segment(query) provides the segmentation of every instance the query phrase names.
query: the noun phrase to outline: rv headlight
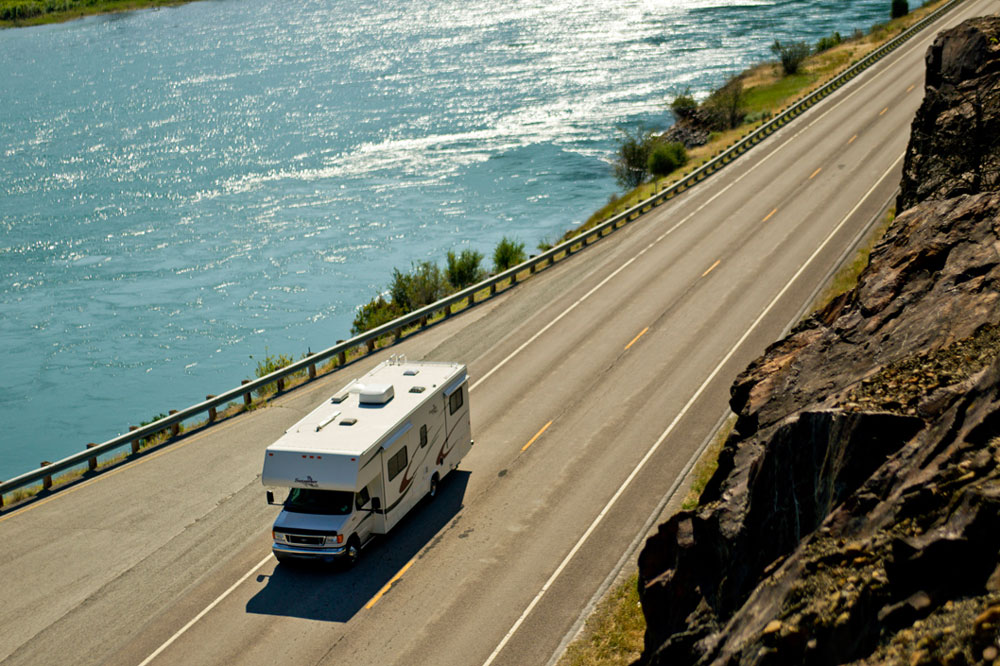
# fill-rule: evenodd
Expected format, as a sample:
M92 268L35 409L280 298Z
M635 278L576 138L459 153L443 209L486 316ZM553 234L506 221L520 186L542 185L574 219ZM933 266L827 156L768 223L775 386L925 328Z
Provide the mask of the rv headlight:
M325 539L325 545L337 545L343 543L343 535L337 534L338 535L328 536Z

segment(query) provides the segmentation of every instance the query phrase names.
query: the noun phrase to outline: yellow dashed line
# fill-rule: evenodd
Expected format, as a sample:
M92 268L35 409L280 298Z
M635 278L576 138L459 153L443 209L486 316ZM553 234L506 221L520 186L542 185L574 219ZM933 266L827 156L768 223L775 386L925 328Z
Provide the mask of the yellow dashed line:
M626 351L638 341L649 329L649 327L646 327L630 342L625 346L624 350Z
M851 137L852 138L848 141L848 145L852 144L858 137L858 136L856 133L855 135Z
M370 610L382 597L391 587L394 583L400 579L403 575L412 565L415 561L416 558L413 558L404 565L382 588L365 606L365 610Z
M763 218L762 222L766 222L774 215L775 215L778 209L774 208L765 218Z
M822 167L820 167L815 170L809 178L809 180L811 180L817 176L822 170Z
M915 87L915 84L911 85L910 85L908 89L905 91L908 93L912 91Z
M550 421L543 426L522 448L521 451L523 452L529 448L551 425L553 421Z
M715 269L721 262L721 260L717 260L716 262L703 273L701 277L705 277ZM768 218L765 218L765 222L766 220ZM768 219L770 216L769 214Z
M881 116L885 114L888 110L888 107L885 107L879 114L879 116Z

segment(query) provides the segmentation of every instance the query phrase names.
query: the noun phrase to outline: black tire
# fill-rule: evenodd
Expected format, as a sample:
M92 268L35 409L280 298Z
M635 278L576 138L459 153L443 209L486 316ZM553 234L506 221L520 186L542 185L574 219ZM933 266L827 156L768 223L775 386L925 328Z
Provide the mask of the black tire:
M360 542L356 535L352 535L348 540L343 561L344 567L348 569L355 567L360 558L361 550Z
M434 473L432 477L430 482L430 486L427 494L430 499L435 498L438 492L439 484L439 477L437 473Z

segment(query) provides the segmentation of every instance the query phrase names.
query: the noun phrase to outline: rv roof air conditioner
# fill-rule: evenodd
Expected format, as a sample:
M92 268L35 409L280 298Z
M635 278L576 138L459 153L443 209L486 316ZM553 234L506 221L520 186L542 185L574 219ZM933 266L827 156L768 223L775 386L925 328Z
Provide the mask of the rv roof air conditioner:
M360 404L376 405L382 405L388 403L394 396L394 389L392 384L365 384L359 392L359 400Z

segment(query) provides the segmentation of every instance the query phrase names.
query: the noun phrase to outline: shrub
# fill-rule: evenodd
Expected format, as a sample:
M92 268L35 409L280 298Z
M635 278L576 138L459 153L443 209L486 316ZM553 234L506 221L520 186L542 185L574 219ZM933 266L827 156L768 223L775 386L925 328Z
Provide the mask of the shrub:
M265 358L257 363L255 371L255 376L259 378L263 377L275 371L288 366L293 362L292 358L284 354L274 355L269 354L265 348ZM276 383L271 383L257 389L256 394L260 396L272 393L276 390Z
M707 110L712 130L723 131L738 127L743 121L746 114L745 103L745 96L742 79L738 76L732 78L723 86L712 94L705 102L703 106Z
M398 308L402 315L434 302L446 296L449 292L447 280L440 268L432 261L423 261L416 264L409 273L403 273L397 269L393 269L393 280L390 290L392 303Z
M909 13L908 0L892 0L891 11L891 19L899 18L908 14Z
M454 251L448 251L447 256L447 263L446 272L448 281L454 289L459 290L481 281L486 276L486 271L481 267L482 253L467 249L456 255Z
M671 110L678 120L692 117L699 106L691 95L689 90L678 96L670 103Z
M357 309L356 315L353 321L351 331L353 335L357 335L382 325L404 314L392 303L380 295Z
M781 63L783 71L786 76L796 74L799 70L802 63L805 59L810 54L811 50L808 44L802 41L786 44L782 44L776 39L774 43L771 47L772 52L777 55Z
M840 44L843 40L839 32L835 32L830 36L821 38L817 43L815 50L818 53L832 48Z
M638 128L632 133L626 130L622 130L624 135L618 149L616 158L613 164L613 171L616 182L627 191L635 188L645 181L648 175L648 162L653 142L651 132L643 128Z
M527 259L524 249L524 243L519 242L515 239L509 239L504 236L495 248L493 257L494 265L494 271L498 273L508 269L521 263Z
M659 143L655 146L650 154L648 162L648 170L655 176L664 176L687 163L687 155L686 150L683 144L679 142L670 142L668 143Z

